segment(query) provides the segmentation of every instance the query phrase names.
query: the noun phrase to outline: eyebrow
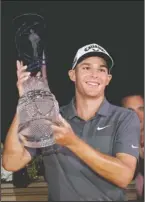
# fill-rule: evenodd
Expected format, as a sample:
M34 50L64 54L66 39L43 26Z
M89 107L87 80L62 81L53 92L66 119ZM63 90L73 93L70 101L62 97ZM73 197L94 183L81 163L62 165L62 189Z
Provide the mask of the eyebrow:
M83 65L90 65L90 63L84 63L80 64L80 66Z
M107 68L107 65L103 64L101 65L100 66L100 67L104 67Z
M141 110L144 109L144 106L139 106L137 109ZM135 110L131 107L129 107L127 108L134 111Z
M127 108L131 110L134 111L134 109L130 107Z
M80 64L80 66L85 65L92 65L89 63L84 63ZM107 68L107 65L105 64L101 64L100 67L103 67Z
M138 109L140 110L144 109L144 106L139 106Z

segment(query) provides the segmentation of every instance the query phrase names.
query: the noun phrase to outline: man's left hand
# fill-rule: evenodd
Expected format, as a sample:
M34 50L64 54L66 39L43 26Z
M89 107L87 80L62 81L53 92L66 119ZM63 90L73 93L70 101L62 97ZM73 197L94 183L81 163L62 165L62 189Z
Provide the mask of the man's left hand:
M51 124L51 126L53 133L56 143L61 145L64 146L68 147L73 144L77 143L77 142L79 139L76 135L71 127L71 126L60 114L59 120L60 120L58 124L59 125Z

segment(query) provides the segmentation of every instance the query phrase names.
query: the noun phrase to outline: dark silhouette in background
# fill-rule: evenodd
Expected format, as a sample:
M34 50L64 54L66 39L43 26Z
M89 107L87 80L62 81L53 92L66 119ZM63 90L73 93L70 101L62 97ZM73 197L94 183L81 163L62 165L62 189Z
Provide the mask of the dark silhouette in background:
M112 69L113 79L107 91L107 99L111 102L117 105L124 92L133 89L139 92L143 93L144 46L143 44L144 38L144 18L143 1L124 1L120 2L110 1L87 1L81 2L73 1L69 2L65 1L57 2L29 2L2 2L2 26L1 33L2 37L1 41L2 51L2 64L1 62L2 70L2 128L2 140L3 142L15 112L18 96L16 85L16 63L17 55L14 40L14 32L12 24L13 18L24 13L37 13L41 15L45 18L47 26L46 46L47 48L46 53L48 60L47 68L48 80L51 91L55 94L60 105L64 105L68 103L74 93L73 88L73 84L68 80L67 71L72 67L72 59L78 48L86 44L97 42L99 45L104 46L113 57L116 66Z

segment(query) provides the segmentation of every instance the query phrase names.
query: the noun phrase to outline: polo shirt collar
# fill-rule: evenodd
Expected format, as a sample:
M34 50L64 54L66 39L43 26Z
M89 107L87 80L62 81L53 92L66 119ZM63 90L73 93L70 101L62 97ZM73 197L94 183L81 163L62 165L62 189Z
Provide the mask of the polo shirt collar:
M75 102L75 96L68 105L67 108L68 109L64 112L66 112L65 114L68 119L73 119L71 118L77 117L77 113L74 102ZM105 97L101 105L100 106L99 110L96 112L96 116L98 114L102 116L108 116L110 103L108 102L106 98Z

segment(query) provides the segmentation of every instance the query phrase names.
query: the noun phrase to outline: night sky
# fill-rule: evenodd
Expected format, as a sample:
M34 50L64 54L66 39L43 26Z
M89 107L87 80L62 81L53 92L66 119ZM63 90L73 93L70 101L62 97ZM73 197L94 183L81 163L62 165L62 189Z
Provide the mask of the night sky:
M24 2L8 2L2 3L2 12L1 45L2 53L1 57L2 61L1 65L2 77L2 139L3 141L6 134L16 110L18 95L16 85L16 67L15 63L17 58L16 50L14 40L14 31L12 21L16 16L26 13L36 13L43 16L47 24L46 35L46 44L48 63L47 69L49 85L51 90L55 95L61 106L68 103L74 94L74 87L72 83L69 79L67 73L72 64L75 55L78 48L90 43L97 43L105 48L111 55L115 61L115 65L112 72L113 78L109 87L108 87L106 96L111 103L118 104L120 98L128 92L132 91L143 93L144 71L144 10L143 1L124 1L120 2L110 1L68 1L61 1L31 2L26 1Z

